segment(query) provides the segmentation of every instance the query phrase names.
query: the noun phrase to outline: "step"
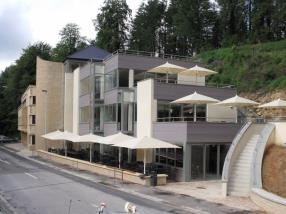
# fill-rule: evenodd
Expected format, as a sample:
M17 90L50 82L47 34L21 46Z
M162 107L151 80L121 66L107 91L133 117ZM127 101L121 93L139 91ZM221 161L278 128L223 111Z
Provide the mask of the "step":
M249 185L250 181L250 177L249 176L241 177L242 176L238 177L235 176L230 178L230 182L236 184L245 184Z
M243 184L239 183L233 184L235 183L229 183L228 188L231 189L239 191L249 191L250 187L250 185L248 184Z
M250 164L248 164L236 162L233 166L233 168L241 168L242 170L245 169L250 169L251 168Z
M232 196L245 197L249 196L249 192L238 192L232 191L227 193L229 194L227 195Z

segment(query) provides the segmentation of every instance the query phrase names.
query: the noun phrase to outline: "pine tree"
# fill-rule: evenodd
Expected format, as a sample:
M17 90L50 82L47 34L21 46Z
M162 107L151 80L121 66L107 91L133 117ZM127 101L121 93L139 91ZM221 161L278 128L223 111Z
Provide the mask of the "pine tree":
M101 8L101 12L96 16L98 17L94 21L95 28L97 32L96 42L97 46L109 51L112 52L119 49L124 49L128 40L129 24L131 17L131 11L126 2L126 0L104 0L104 4Z

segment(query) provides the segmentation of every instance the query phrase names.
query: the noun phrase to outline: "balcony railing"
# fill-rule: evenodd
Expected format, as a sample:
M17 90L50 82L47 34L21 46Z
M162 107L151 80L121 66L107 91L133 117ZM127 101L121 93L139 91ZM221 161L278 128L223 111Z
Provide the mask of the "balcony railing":
M164 117L160 118L157 118L157 122L216 122L229 123L233 123L237 120L234 118L224 118L206 117L196 117L196 121L194 121L194 117Z
M184 56L168 54L153 52L140 51L134 50L128 50L120 49L110 54L112 55L107 56L104 60L108 60L110 58L114 55L120 54L129 55L139 56L152 57L160 58L165 59L176 60L187 61L191 61L192 58L189 56Z

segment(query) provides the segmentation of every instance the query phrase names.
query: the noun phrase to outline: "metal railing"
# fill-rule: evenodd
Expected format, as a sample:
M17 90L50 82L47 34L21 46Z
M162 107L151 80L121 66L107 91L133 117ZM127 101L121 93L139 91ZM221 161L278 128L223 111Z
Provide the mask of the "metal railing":
M191 61L192 57L188 56L184 56L178 55L168 54L153 52L142 51L132 50L119 49L115 51L112 54L107 56L104 60L107 60L111 58L112 56L120 54L129 55L139 56L152 57L160 58L165 59L176 60L187 61Z
M234 89L235 87L235 85L226 84L210 83L207 82L203 83L198 82L194 81L188 81L173 79L168 79L168 80L165 78L159 78L155 77L157 78L153 78L156 82L160 83L171 84L190 85L205 87L222 88L229 88ZM151 76L150 78L152 78Z
M160 117L162 118L157 118L157 122L213 122L230 123L235 123L236 121L236 119L234 118L225 118L207 117L196 117L196 121L194 121L194 117Z

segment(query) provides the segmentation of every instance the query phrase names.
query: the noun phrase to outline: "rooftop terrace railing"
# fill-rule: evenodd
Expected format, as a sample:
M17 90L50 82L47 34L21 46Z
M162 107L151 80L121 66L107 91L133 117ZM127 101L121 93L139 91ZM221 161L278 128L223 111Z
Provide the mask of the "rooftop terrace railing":
M189 56L182 56L178 55L166 54L154 52L141 51L133 50L117 49L119 50L114 51L111 55L107 56L104 60L107 60L113 56L119 54L129 55L140 56L151 57L155 57L165 59L176 60L187 61L191 61L192 58Z
M154 78L155 81L160 83L173 84L190 85L200 86L205 87L224 88L230 88L234 89L235 87L235 85L225 84L214 83L210 83L206 82L207 83L202 83L194 81L185 81L174 79L170 79L166 80L165 78Z

